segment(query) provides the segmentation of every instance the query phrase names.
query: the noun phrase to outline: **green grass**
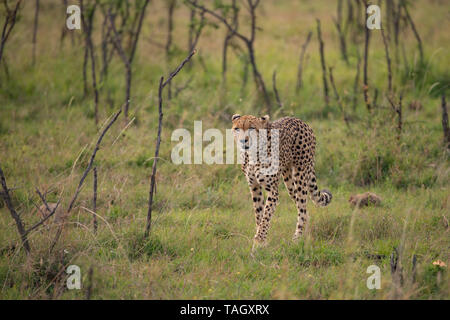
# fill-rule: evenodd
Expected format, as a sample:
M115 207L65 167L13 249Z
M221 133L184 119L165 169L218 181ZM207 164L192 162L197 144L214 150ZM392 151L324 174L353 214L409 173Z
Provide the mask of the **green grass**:
M4 205L0 201L0 299L83 299L89 282L88 269L93 268L92 299L450 299L449 270L431 264L438 259L450 264L450 240L448 228L450 200L448 151L443 146L439 94L448 84L449 47L448 20L439 4L418 0L411 12L423 38L427 65L418 65L415 39L409 29L402 34L410 69L406 70L404 64L394 65L394 86L397 93L403 91L403 132L397 141L396 119L385 96L387 76L381 37L374 32L370 49L369 79L371 97L375 87L379 89L378 106L369 117L360 91L356 110L352 110L353 84L356 60L355 46L349 41L350 66L340 59L338 39L331 18L335 11L335 1L298 2L269 0L259 13L256 47L258 65L269 88L272 72L276 68L278 87L284 106L274 109L273 119L285 116L299 117L311 125L317 137L316 171L320 188L329 188L334 196L329 207L319 208L308 202L310 220L307 235L296 244L291 241L296 222L296 210L284 187L280 185L280 202L271 223L268 246L250 255L255 226L250 194L239 165L173 165L169 157L176 143L169 140L175 128L193 129L193 120L203 120L203 128L230 129L232 113L261 114L266 111L255 90L251 75L245 89L241 90L243 67L240 58L230 51L227 91L221 94L221 48L224 29L206 28L201 38L191 68L186 68L174 79L174 89L192 78L190 85L170 101L164 100L164 121L151 233L148 239L143 238L147 214L149 184L157 130L157 88L159 77L168 74L184 57L189 12L180 6L176 11L174 41L179 49L167 66L163 50L148 41L165 42L165 9L162 1L151 1L133 69L133 82L130 116L137 119L125 130L122 116L106 135L95 161L98 171L98 234L93 233L91 210L92 206L93 176L88 176L61 240L51 255L48 250L55 233L55 226L43 227L29 235L32 253L28 258L20 245L15 225ZM99 132L95 126L92 94L83 99L82 72L83 48L79 34L73 48L68 38L63 48L59 48L60 21L53 17L64 9L51 3L43 5L38 42L37 65L31 66L30 30L33 15L32 5L27 2L21 18L5 50L10 72L9 79L0 67L0 161L13 197L14 205L28 227L37 221L33 203L40 203L35 188L47 193L47 200L54 202L62 195L62 206L66 209L87 164ZM315 17L321 18L327 63L334 67L333 74L346 111L352 118L347 130L334 98L327 109L323 105L320 63L315 33L307 53L303 90L295 94L296 68L300 46L309 30L315 30ZM124 76L121 61L115 56L100 95L100 124L122 105L124 97ZM348 203L349 195L371 190L382 198L382 206L354 210ZM404 283L396 293L390 270L390 256L395 247L400 248ZM81 267L83 290L66 290L64 267L71 263ZM381 268L381 290L368 290L366 268L373 264ZM409 110L408 104L419 99L423 110ZM414 254L418 258L415 282L411 262Z

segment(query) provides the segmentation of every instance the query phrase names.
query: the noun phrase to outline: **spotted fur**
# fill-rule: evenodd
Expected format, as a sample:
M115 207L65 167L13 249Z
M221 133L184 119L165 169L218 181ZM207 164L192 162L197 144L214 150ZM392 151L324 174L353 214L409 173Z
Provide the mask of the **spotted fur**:
M306 205L308 193L314 203L320 206L326 206L331 202L332 196L331 192L326 189L319 191L317 185L314 167L315 163L314 159L316 142L314 134L310 126L299 119L287 117L269 123L269 116L257 117L250 115L243 116L236 114L232 118L232 128L238 147L241 147L242 169L249 185L254 208L257 230L254 239L257 245L265 244L272 216L279 199L278 188L280 177L282 177L291 198L295 203L298 213L297 223L294 235L294 240L299 238L304 232L308 219ZM262 173L262 169L268 167L259 158L259 152L256 163L249 161L248 149L251 142L251 132L259 135L262 129L267 129L267 156L272 155L271 133L278 129L279 153L279 168L276 172ZM263 190L267 191L267 199L264 198Z

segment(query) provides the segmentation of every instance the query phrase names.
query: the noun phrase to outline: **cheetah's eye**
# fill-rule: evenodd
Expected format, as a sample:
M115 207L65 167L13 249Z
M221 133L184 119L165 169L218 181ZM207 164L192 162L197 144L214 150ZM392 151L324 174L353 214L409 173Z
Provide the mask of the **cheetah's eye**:
M239 128L234 128L234 130L235 132L239 132Z
M255 130L255 128L254 127L250 127L249 130Z

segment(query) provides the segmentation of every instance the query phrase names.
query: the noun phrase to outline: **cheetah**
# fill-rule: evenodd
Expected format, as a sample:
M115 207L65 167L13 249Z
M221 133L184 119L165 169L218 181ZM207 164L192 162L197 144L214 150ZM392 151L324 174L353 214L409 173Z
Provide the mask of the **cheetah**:
M239 149L242 163L241 168L244 173L250 189L256 221L256 232L253 243L253 249L266 245L266 241L271 219L279 199L278 185L281 175L288 191L297 208L298 214L297 222L293 240L297 240L302 236L308 221L308 216L306 208L307 194L309 193L311 199L316 205L325 206L331 202L332 196L331 192L326 189L319 191L316 183L315 168L315 136L310 126L301 120L291 117L285 117L273 122L269 122L269 116L257 117L250 115L244 115L234 114L232 118L232 131L237 145ZM277 153L278 159L276 168L272 165L273 161L264 161L266 157L270 158ZM263 190L267 192L267 200L264 199ZM263 156L262 152L263 147L267 150ZM253 159L251 151L253 149Z

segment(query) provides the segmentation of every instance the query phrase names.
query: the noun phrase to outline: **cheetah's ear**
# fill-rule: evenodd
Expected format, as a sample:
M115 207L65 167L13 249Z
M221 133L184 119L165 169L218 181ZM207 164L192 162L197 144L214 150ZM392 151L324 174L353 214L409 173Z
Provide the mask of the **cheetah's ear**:
M269 115L266 115L260 118L261 120L266 122L269 121L270 118Z
M234 114L232 117L232 121L234 121L240 118L242 116L239 114Z

